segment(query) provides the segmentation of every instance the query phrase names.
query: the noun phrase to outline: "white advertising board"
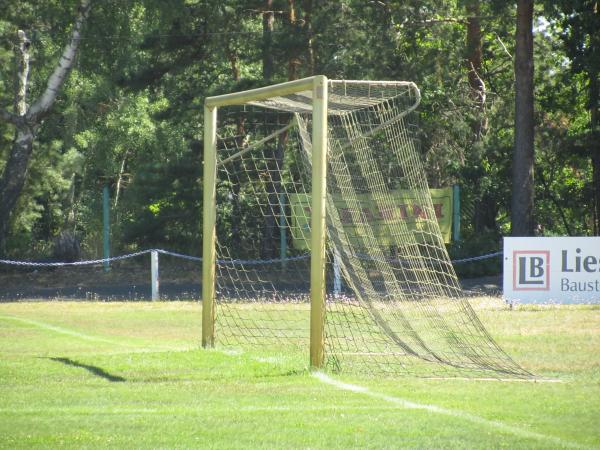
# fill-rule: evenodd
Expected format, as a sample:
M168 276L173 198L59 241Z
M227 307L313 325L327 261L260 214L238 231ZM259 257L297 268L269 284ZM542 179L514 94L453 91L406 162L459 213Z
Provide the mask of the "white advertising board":
M600 303L600 237L505 237L503 248L504 267L503 278L503 294L506 301L517 303Z

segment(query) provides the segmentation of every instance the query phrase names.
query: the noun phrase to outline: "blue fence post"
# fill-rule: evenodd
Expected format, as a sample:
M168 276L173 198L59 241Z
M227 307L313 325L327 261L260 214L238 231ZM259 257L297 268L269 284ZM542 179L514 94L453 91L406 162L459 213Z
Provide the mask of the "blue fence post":
M342 280L340 266L340 256L337 250L333 250L333 283L334 297L337 298L341 295L342 285Z
M103 264L105 273L110 270L110 264L107 260L110 256L110 229L109 206L109 189L108 185L104 185L103 190L103 257L106 261L105 260Z
M461 225L460 206L460 184L454 184L452 188L453 196L453 214L452 223L453 241L456 242L460 241L460 229Z

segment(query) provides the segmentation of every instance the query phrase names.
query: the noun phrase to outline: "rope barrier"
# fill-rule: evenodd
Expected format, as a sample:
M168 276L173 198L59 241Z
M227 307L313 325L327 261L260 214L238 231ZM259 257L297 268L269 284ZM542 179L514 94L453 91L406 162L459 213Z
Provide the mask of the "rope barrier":
M122 260L131 258L149 253L153 250L144 250L134 253L113 257L100 259L71 262L47 262L25 261L19 261L0 259L0 264L35 267L49 267L72 266L77 266L101 264L108 262Z
M217 260L218 264L228 265L226 264L237 265L244 265L242 264L251 265L263 265L276 263L280 263L283 261L289 262L290 261L296 261L310 258L310 254L301 255L292 257L286 257L285 259L277 258L269 259L265 259L231 260Z
M489 259L495 257L500 256L504 253L501 251L497 252L479 256L460 259L450 261L454 264L461 264L467 262L477 261L487 259Z
M177 257L184 259L195 261L202 261L202 258L178 253L160 249L158 249L154 251L156 251L161 254Z
M153 252L154 251L163 254L189 260L201 262L202 258L169 251L161 249L150 249L108 258L70 262L49 262L21 261L0 259L0 264L20 266L37 267L79 266L100 264L132 258ZM217 263L225 265L264 265L277 263L302 260L311 258L308 253L303 255L288 257L284 259L279 258L267 259L223 259L217 260ZM492 253L473 257L451 260L452 264L461 264L493 258L502 255L502 251ZM390 262L395 261L390 258Z

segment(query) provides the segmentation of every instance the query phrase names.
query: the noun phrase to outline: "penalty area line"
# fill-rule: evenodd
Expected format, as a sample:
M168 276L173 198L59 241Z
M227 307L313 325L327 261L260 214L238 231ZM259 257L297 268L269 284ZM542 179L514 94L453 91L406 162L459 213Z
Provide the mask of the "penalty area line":
M406 409L412 409L423 410L435 414L443 415L471 422L480 425L492 428L521 437L549 443L558 446L583 449L590 448L584 445L569 441L553 436L527 430L501 422L484 418L473 414L458 410L446 408L431 404L418 403L401 398L373 391L366 387L347 383L337 380L321 372L314 372L313 376L322 382L342 390L364 395L390 403L394 404Z
M56 333L81 339L93 342L100 342L135 349L141 348L139 346L129 343L121 341L117 338L111 339L101 337L83 333L74 330L43 322L9 315L0 315L0 320L13 321L18 322ZM160 347L154 350L160 349L162 351L172 351L169 349Z
M37 327L46 330L61 334L79 338L85 340L115 344L115 341L82 333L72 330L43 322L12 316L0 315L0 320L6 320L19 322Z

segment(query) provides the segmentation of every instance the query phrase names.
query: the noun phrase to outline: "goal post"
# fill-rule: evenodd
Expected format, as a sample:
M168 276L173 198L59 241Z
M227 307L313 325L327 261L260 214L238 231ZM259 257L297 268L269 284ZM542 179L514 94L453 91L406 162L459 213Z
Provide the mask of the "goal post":
M318 369L322 368L324 359L325 296L326 292L325 280L326 208L326 182L327 172L326 168L327 146L327 121L328 101L327 78L323 76L316 76L313 80L313 100L312 173L311 241L310 292L311 304L310 319L310 359L311 367Z
M285 352L284 348L309 349L310 368L442 376L528 377L532 376L509 357L490 336L462 291L446 249L419 152L416 143L418 128L412 114L420 102L420 93L414 82L332 80L320 75L285 83L206 98L204 108L203 249L202 288L202 346L247 346Z
M215 289L216 241L216 191L217 139L216 135L217 117L217 107L206 105L204 109L204 157L203 180L203 254L202 277L202 344L205 348L214 346L214 311Z
M325 294L326 186L327 111L327 77L319 75L272 86L207 98L205 102L204 115L204 153L203 238L203 279L202 298L203 304L202 343L203 347L214 347L214 328L215 314L214 303L215 291L216 187L217 145L216 133L217 111L219 107L245 104L274 97L292 94L310 89L313 94L312 192L310 296L311 301L310 316L310 363L313 368L323 367Z

